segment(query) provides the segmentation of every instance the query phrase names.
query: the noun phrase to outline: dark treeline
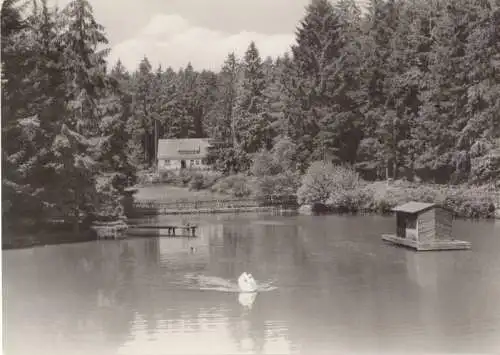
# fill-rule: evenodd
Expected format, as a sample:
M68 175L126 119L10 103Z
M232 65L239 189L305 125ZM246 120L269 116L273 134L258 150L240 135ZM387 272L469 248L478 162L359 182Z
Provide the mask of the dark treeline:
M293 168L303 173L312 162L320 160L353 165L366 179L405 178L439 183L488 182L500 175L500 0L474 0L372 0L363 16L353 0L312 1L298 26L292 52L275 59L262 59L255 44L251 42L242 59L229 53L220 72L197 71L188 63L184 69L154 68L145 57L135 72L128 72L119 61L108 69L106 61L107 42L104 30L93 18L91 7L86 0L75 0L62 10L48 8L45 0L34 0L29 7L22 7L17 0L5 0L2 7L2 151L4 216L46 216L55 213L74 216L119 213L116 198L126 186L134 183L136 170L154 165L157 138L211 137L222 143L215 159L216 167L226 173L248 171L254 154L278 146L289 151Z

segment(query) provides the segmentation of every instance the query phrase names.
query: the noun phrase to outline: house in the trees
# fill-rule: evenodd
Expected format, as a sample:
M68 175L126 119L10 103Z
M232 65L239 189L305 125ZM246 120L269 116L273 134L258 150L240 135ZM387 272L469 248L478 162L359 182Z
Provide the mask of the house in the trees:
M208 170L209 166L207 160L209 151L211 144L209 139L190 138L188 139L160 139L158 143L157 164L158 172L167 171L173 171L185 169L196 170Z
M452 212L445 208L431 203L411 202L395 207L392 211L396 213L396 234L384 234L381 239L400 245L410 247L418 251L433 250L460 249L470 249L470 243L468 242L455 240L452 235L452 228L453 216Z

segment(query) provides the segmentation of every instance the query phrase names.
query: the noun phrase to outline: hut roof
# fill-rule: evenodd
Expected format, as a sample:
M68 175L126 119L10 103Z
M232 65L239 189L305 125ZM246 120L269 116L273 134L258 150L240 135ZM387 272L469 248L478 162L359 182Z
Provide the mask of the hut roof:
M397 212L401 212L413 214L420 213L435 207L436 205L433 203L428 203L416 202L413 201L397 206L396 207L392 209L392 211Z

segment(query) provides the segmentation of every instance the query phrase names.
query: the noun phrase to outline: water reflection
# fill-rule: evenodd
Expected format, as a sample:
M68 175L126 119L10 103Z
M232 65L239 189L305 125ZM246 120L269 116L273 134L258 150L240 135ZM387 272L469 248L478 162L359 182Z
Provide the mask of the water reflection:
M199 237L195 239L169 238L139 238L120 241L95 242L3 252L4 287L3 292L5 354L146 354L297 353L316 354L373 352L390 353L407 353L410 348L420 352L497 352L500 348L500 284L498 276L500 272L500 224L457 222L456 237L473 242L472 251L441 253L419 253L381 243L380 235L393 227L391 219L376 217L291 217L244 215L240 216L198 217ZM272 281L278 289L267 292L253 293L229 292L243 270L252 273L259 284ZM202 287L215 282L221 287Z
M238 299L239 303L246 309L251 310L256 299L257 295L257 293L247 293L241 292L240 294L239 292Z

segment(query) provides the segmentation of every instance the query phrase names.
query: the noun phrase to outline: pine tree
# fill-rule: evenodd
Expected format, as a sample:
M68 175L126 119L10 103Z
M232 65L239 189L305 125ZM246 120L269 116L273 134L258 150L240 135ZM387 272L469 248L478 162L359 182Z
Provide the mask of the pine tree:
M238 152L238 145L236 133L236 116L237 92L240 82L240 75L241 67L239 62L234 53L229 53L220 71L217 76L217 86L214 104L208 118L211 129L207 130L209 136L215 140L216 145L212 152L209 161L216 169L225 173L235 172L239 170Z
M65 99L66 105L65 116L59 121L60 129L53 142L52 148L57 160L51 164L56 176L54 189L62 190L58 195L58 205L65 216L73 216L75 229L79 228L81 217L89 217L99 213L100 206L94 203L99 197L96 182L99 167L97 163L100 157L99 145L102 128L100 124L103 114L100 108L99 101L106 92L107 87L106 62L107 49L97 50L98 46L104 46L108 43L102 27L94 20L92 6L85 0L74 0L65 7L61 15L61 34L58 40L62 48L63 67L65 76Z
M361 118L358 111L358 97L356 76L359 59L358 46L356 39L358 22L357 9L352 2L342 2L335 7L326 0L318 0L309 5L297 31L297 44L292 47L293 59L289 74L292 78L287 86L287 100L286 115L291 138L295 140L303 154L301 158L303 168L306 161L325 159L341 162L354 162L360 135L357 122Z
M4 177L3 175L4 194L14 218L27 216L42 219L52 205L50 191L54 181L49 164L53 159L50 144L56 133L58 116L65 110L64 99L64 77L60 63L61 57L55 19L57 14L49 10L45 1L42 1L41 6L35 1L30 14L26 19L14 16L19 21L16 31L7 31L11 36L3 38L2 54L5 72L2 91L3 161ZM2 17L4 21L10 19Z
M181 135L187 138L200 137L203 135L201 122L203 115L202 99L199 94L198 91L200 80L200 73L196 72L189 62L184 71L181 81L183 89L182 98L186 112L183 122L183 129Z
M159 132L158 137L163 138L178 138L180 127L179 119L182 108L180 87L181 87L177 73L174 72L172 68L168 68L161 75L156 77L158 90L157 97L159 119Z
M203 70L198 77L198 80L196 89L196 93L198 104L198 115L195 121L195 131L197 137L213 137L212 131L213 125L209 123L214 121L213 116L217 100L218 78L216 73L207 70Z
M500 9L492 7L490 1L476 1L463 4L468 10L469 14L476 14L468 21L467 26L471 28L465 49L465 70L467 74L467 102L465 106L466 118L460 122L459 131L455 149L463 154L458 156L465 156L465 165L459 159L456 163L456 173L459 173L462 180L470 178L475 181L484 182L498 174L500 167L498 141L500 134L500 76L500 65L497 64L500 57ZM488 149L477 149L478 146L488 147ZM468 176L470 171L473 176Z
M392 177L396 177L401 157L400 143L405 137L405 122L404 113L396 107L399 103L403 103L399 96L400 91L404 93L405 88L399 89L400 83L399 76L403 74L407 67L405 58L401 56L402 48L397 47L403 37L397 32L403 28L400 20L403 15L400 3L395 0L384 1L372 0L369 9L365 39L363 43L364 47L363 84L366 90L366 102L363 108L365 118L363 124L364 138L360 146L360 162L358 166L367 173L375 174L379 177L388 173Z
M262 63L259 52L254 42L251 42L245 54L242 65L243 75L243 80L239 88L235 113L236 117L235 127L237 143L242 151L252 154L264 147L269 146L272 142L272 137L269 136L269 118L266 109L266 99L264 92L266 85Z
M131 138L127 131L127 122L132 118L132 99L130 91L127 84L129 80L129 75L119 60L111 70L105 95L100 101L100 110L103 115L100 121L100 130L99 161L102 165L102 169L110 175L111 184L117 191L122 192L124 188L135 182L135 163L132 153L129 149L129 142Z
M216 104L213 124L214 128L213 137L224 142L228 145L236 146L236 133L234 111L236 104L236 99L238 84L238 62L234 53L230 53L227 57L219 74L217 97L218 99Z
M416 172L425 179L440 182L449 182L455 171L455 166L460 159L461 165L469 159L464 152L456 151L455 148L459 127L467 115L464 109L467 99L467 91L468 83L464 72L465 48L468 30L466 25L467 15L464 7L455 7L458 2L448 4L444 2L437 2L432 33L434 40L429 57L429 72L421 90L420 99L422 103L413 136L419 143L420 148L415 163Z
M133 77L133 110L134 116L128 126L137 147L141 144L141 149L144 156L142 162L147 165L151 163L153 158L151 153L153 146L152 131L153 133L153 122L151 116L153 111L152 107L153 103L153 80L154 76L152 72L152 68L149 60L145 57L140 63L137 71Z

